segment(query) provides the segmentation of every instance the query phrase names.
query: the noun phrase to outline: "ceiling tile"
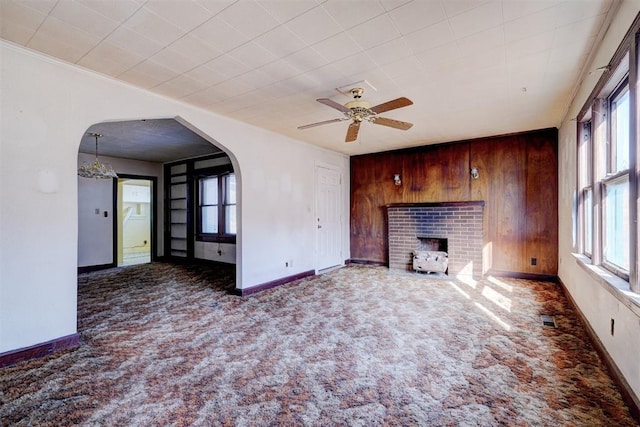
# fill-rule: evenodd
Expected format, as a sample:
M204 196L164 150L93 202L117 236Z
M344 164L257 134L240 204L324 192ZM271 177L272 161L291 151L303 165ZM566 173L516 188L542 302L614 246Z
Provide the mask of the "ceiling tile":
M236 78L238 81L245 84L253 89L258 89L272 84L276 82L276 80L273 76L262 71L258 69L255 69L237 77Z
M188 34L172 43L169 47L172 51L179 52L183 55L188 56L193 61L199 64L207 62L224 53L210 44L205 42L202 40L189 34Z
M562 26L579 21L584 19L606 14L610 7L612 6L613 0L597 1L592 1L568 0L560 3L557 8L558 17L557 24L558 26Z
M518 1L503 1L503 13L505 22L507 22L533 14L557 5L557 0L520 0ZM580 3L584 3L582 0Z
M202 83L206 86L212 86L216 84L220 83L229 78L216 70L205 65L201 65L185 73L185 76Z
M584 40L592 38L596 36L603 22L604 16L600 15L582 20L556 29L553 42L555 48L556 47L572 43L576 41Z
M94 10L104 16L118 22L123 22L141 8L140 4L132 0L120 0L116 1L110 0L76 0L75 2L83 5Z
M227 23L217 17L214 17L203 24L192 32L190 34L200 39L215 48L224 52L227 52L245 43L249 40L248 37L242 34Z
M377 46L402 36L396 28L390 18L385 14L372 19L358 26L348 30L348 34L361 46L366 49Z
M132 68L121 74L119 77L134 84L140 84L147 88L152 87L171 79L177 76L178 74L161 65L149 60L146 60Z
M238 0L194 0L197 4L207 9L214 15L216 15L237 1Z
M395 9L389 13L394 23L402 34L408 34L418 30L432 25L442 21L447 18L441 3L436 1L424 1L416 0Z
M301 71L293 66L289 63L283 60L279 60L261 67L259 70L263 72L272 77L274 82L282 81L302 73Z
M212 69L219 73L227 78L232 78L250 71L250 67L234 58L231 55L225 54L214 59L206 64L207 67Z
M283 57L303 49L306 45L300 38L286 27L284 26L279 26L255 39L255 43L268 50L279 58Z
M153 0L155 1L145 3L145 7L160 16L171 17L171 23L186 32L189 32L212 17L213 13L204 7L192 1L186 1L178 2L174 0Z
M509 43L522 39L532 37L539 34L554 30L556 26L557 16L557 7L551 7L505 23L504 29L506 42Z
M80 59L88 50L76 48L77 47L66 42L46 35L42 32L38 32L31 39L28 45L28 47L32 48L49 55L63 60L69 62L74 63Z
M335 20L344 29L348 29L356 26L384 13L385 11L381 4L376 1L366 0L327 0L321 5Z
M77 64L87 67L109 75L116 76L146 59L141 56L121 48L113 43L107 42L102 42L83 57Z
M181 74L203 63L197 61L190 57L170 48L164 48L150 58L153 62L171 70L179 74Z
M485 0L442 0L447 16L451 18L455 16L471 10L484 5L489 2ZM521 0L517 0L518 3Z
M454 38L447 20L405 36L405 39L409 48L415 53L420 53L451 42Z
M480 32L468 37L462 38L456 41L462 55L473 54L479 51L489 51L498 47L502 47L505 43L503 26L499 26L485 31Z
M144 7L131 16L124 24L124 26L164 46L168 45L184 35L185 31L172 24L172 23L156 14L147 8Z
M317 51L330 62L333 62L351 55L357 54L363 50L346 32L341 32L327 39L315 44L313 48Z
M180 75L155 87L154 86L154 91L174 98L181 98L206 88L207 86L200 82L183 75Z
M344 75L365 74L365 79L367 70L377 69L377 64L365 53L360 53L348 57L334 63L341 71Z
M308 48L290 55L282 59L283 61L288 63L295 68L301 71L301 73L326 65L329 61L322 56L319 52L312 48Z
M207 108L216 103L223 101L225 98L221 95L220 91L214 86L192 94L182 98L182 100L189 103L200 107Z
M35 30L16 24L10 21L9 22L3 21L0 24L0 38L25 46L26 46L31 38L35 34Z
M121 26L104 40L115 44L124 49L146 58L151 56L162 49L162 45L142 35L141 35L126 27Z
M450 23L454 34L459 38L463 37L483 31L503 24L502 9L501 2L490 2L455 16L450 19Z
M412 55L413 53L407 44L405 39L401 37L391 41L367 50L368 55L379 65L382 65L390 63Z
M307 77L314 82L314 87L323 89L332 88L338 87L351 80L345 77L348 75L348 68L335 64L329 64L322 67L304 73L304 76Z
M50 16L45 20L29 43L29 47L39 50L43 49L47 53L56 56L53 52L65 52L64 60L75 62L84 54L99 43L99 39L69 25L55 17ZM49 48L46 47L50 39L52 46ZM67 48L62 48L64 44Z
M232 98L246 93L254 89L252 86L245 83L237 79L231 79L216 85L212 89L217 91L221 100Z
M287 23L287 27L291 29L295 33L306 43L311 45L328 38L342 31L340 25L328 14L324 8L317 7L307 12L302 15L295 18Z
M413 0L380 0L381 3L387 12L391 11Z
M399 78L408 74L412 74L417 73L423 76L423 67L420 61L414 56L410 56L397 61L392 62L384 65L381 68L384 72L388 74L390 78L395 79Z
M229 55L235 59L245 64L251 69L260 67L278 59L274 54L253 42L249 42L229 52Z
M118 26L119 21L108 18L94 10L85 6L66 1L60 1L51 12L49 16L54 16L70 25L96 37L102 39L112 32Z
M23 28L35 32L44 21L47 16L46 14L28 7L21 3L5 1L0 1L0 22L3 26L9 24Z
M290 0L258 0L258 3L263 7L277 20L281 23L285 23L311 9L318 6L318 2L315 0L298 0L294 1Z
M507 60L517 59L521 57L526 56L548 50L551 48L555 32L553 30L513 42L506 45L506 50Z
M237 2L221 11L216 17L223 20L250 39L252 39L276 27L280 23L271 15L258 3L253 0L244 0Z
M19 2L24 6L32 9L44 14L49 14L58 2L58 0L20 0Z

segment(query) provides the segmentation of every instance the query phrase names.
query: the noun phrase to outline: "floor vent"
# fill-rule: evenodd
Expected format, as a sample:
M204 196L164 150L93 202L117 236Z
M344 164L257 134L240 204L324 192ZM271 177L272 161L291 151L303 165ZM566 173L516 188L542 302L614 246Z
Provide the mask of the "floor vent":
M556 325L555 317L550 315L540 315L541 318L543 326L557 328L557 323Z

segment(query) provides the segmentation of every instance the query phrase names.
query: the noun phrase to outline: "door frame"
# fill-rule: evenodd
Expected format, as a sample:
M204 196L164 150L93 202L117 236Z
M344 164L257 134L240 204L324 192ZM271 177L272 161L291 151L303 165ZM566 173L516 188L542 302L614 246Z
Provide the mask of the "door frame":
M118 240L118 222L117 218L118 212L118 179L134 179L151 181L152 188L150 193L151 197L150 206L150 240L151 262L157 261L157 223L156 216L157 202L157 184L158 178L154 176L127 174L118 173L118 178L113 178L113 206L112 211L114 216L113 221L113 243L112 247L113 251L112 255L114 267L118 265L118 247L120 243Z
M332 266L319 268L320 255L318 249L319 237L319 233L317 233L317 219L319 214L318 203L319 192L318 191L318 169L320 168L332 170L340 175L340 189L338 201L339 204L338 209L340 213L340 220L339 229L340 243L339 254L335 254L339 261L337 265L342 265L344 262L342 255L344 247L344 226L345 222L344 211L344 175L345 177L344 170L341 166L320 161L315 161L313 170L314 176L314 191L315 195L314 199L314 212L313 223L315 238L314 237L315 251L315 267L316 273Z

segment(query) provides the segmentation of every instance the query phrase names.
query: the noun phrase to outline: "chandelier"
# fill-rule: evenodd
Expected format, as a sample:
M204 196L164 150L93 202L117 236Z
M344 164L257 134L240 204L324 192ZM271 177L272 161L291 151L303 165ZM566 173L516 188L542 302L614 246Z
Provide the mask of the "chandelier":
M98 159L98 138L103 136L98 133L88 133L95 138L95 161L90 164L84 164L78 168L78 176L85 178L108 179L114 178L118 178L118 176L111 166L100 163Z

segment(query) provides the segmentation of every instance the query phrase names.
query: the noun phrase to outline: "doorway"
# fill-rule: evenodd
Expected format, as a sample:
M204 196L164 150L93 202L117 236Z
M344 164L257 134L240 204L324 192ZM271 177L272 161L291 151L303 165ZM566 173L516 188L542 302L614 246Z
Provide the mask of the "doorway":
M156 189L155 177L144 177L120 175L116 183L115 196L115 205L114 209L117 214L117 218L115 222L114 239L116 241L114 257L117 261L117 266L125 266L149 263L154 259L154 249L155 245L154 232L155 193Z
M342 254L342 227L341 214L342 176L340 171L335 169L317 165L315 173L316 177L316 219L317 235L316 239L317 251L317 270L321 270L339 265L343 263Z

